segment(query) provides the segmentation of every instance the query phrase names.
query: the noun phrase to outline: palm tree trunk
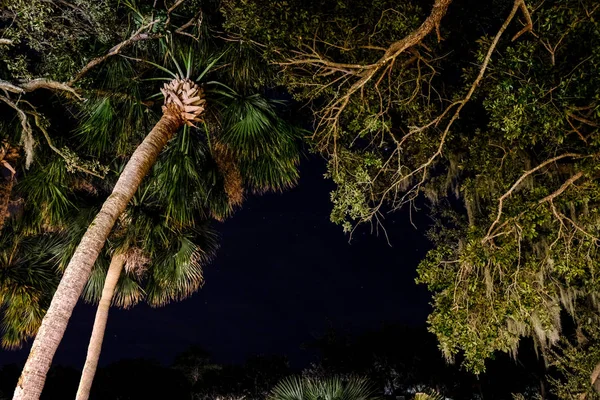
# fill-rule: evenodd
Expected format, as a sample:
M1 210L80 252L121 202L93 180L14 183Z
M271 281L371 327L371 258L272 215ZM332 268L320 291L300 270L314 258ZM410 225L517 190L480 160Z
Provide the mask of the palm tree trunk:
M116 286L124 266L125 262L125 254L118 254L113 256L108 271L104 285L100 301L98 305L85 363L80 382L76 396L76 400L88 400L99 359L108 317L110 307Z
M165 108L163 116L135 151L120 176L111 194L105 202L97 216L88 228L67 267L37 334L13 396L13 400L37 400L41 394L53 357L66 329L70 316L87 281L94 263L117 219L121 215L147 173L168 141L185 122L179 115Z

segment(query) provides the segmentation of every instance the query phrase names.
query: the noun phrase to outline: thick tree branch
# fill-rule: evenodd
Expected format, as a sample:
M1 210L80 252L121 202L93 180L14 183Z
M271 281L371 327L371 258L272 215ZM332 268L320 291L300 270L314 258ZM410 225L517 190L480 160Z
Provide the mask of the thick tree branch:
M81 96L70 86L63 83L42 78L32 80L23 82L19 84L14 84L6 81L0 80L0 89L13 93L21 94L34 91L40 89L45 89L62 92L68 92L80 100L82 100Z
M25 92L31 92L40 89L46 89L54 91L59 91L67 92L75 96L78 100L82 100L82 97L70 85L59 82L48 80L49 79L39 78L41 79L36 79L22 83L20 86Z
M322 111L317 126L316 132L322 131L325 126L328 132L325 136L325 141L332 134L334 146L333 153L337 151L336 144L341 116L353 96L358 92L362 92L364 88L371 80L375 80L379 73L383 70L383 75L388 72L397 58L411 48L421 43L423 39L438 27L452 0L436 0L429 15L418 28L405 37L391 44L385 51L384 55L380 57L378 61L372 64L350 64L331 61L317 51L315 42L309 52L296 52L296 56L280 64L285 67L295 67L300 68L307 67L315 69L315 75L322 77L337 73L347 77L339 85L340 89L348 83L349 87L338 97L332 100Z
M5 91L20 94L25 93L25 90L22 88L9 82L2 80L0 80L0 89L5 90Z
M525 27L516 34L515 34L511 40L511 41L515 41L517 39L522 35L527 32L533 32L533 22L531 18L531 16L527 7L524 0L522 0L520 6L522 12L525 18L526 22L526 23Z
M404 142L408 136L412 135L416 132L420 132L433 126L437 126L445 117L451 109L456 108L442 133L437 149L425 162L402 177L391 185L383 194L379 203L374 209L373 214L379 211L388 194L402 186L418 173L422 174L420 181L405 193L399 201L400 205L404 203L407 196L411 199L418 193L418 190L425 181L427 177L427 172L429 168L433 163L442 153L446 139L454 122L458 119L463 108L471 98L484 76L492 56L498 44L501 37L506 30L516 14L523 0L515 0L513 6L512 10L495 36L489 48L481 66L478 75L471 85L469 90L463 99L449 105L439 116L429 123L421 127L413 127L409 133L404 137L400 143Z

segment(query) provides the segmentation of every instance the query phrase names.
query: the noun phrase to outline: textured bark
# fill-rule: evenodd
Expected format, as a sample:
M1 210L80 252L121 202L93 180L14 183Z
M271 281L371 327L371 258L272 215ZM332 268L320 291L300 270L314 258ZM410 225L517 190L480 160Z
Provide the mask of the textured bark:
M2 229L6 218L9 216L8 208L12 191L14 180L13 176L5 178L0 175L0 230Z
M11 164L19 157L17 148L11 146L5 141L0 144L0 231L4 224L5 220L9 215L9 206L12 190L15 180L15 171Z
M76 400L88 400L100 355L110 307L115 290L117 284L125 263L125 255L119 254L113 256L109 268L96 314L85 363L80 382L76 396Z
M214 141L212 149L214 158L217 164L218 168L224 179L224 188L228 198L229 206L236 206L241 205L244 199L244 194L243 181L239 167L233 154L227 147L227 146L217 141Z
M166 109L161 119L135 151L120 176L111 194L94 220L88 228L66 269L48 310L39 329L28 358L14 393L13 400L37 400L41 394L53 357L66 329L70 316L87 281L94 263L117 219L123 212L145 176L168 141L184 122L179 114Z

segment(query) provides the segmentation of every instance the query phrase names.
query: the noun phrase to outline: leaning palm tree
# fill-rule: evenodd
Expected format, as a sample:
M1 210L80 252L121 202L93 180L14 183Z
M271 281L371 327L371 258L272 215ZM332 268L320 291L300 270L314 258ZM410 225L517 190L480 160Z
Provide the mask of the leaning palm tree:
M315 378L304 378L294 376L284 379L275 386L268 397L268 400L375 400L379 398L376 394L374 388L366 378L354 377L344 378L339 376L335 376L321 379Z
M103 289L93 282L101 281L105 273L96 274L94 270L86 288L94 288L95 298L102 293L86 361L77 396L78 400L88 399L99 356L109 307L113 294L118 293L126 302L116 301L117 305L128 306L144 297L135 281L123 286L121 291L115 292L115 286L122 272L130 263L127 249L141 250L148 260L153 260L159 253L164 260L176 260L194 274L186 275L183 270L176 276L168 275L169 271L175 272L179 269L175 266L150 268L153 274L144 289L147 301L152 305L161 305L170 301L183 299L195 291L201 282L199 261L207 262L213 246L206 236L199 247L205 252L194 251L182 259L176 254L173 258L165 257L165 250L156 250L157 246L173 233L198 232L198 221L210 216L220 219L230 214L235 207L241 205L244 186L250 187L254 192L264 192L274 188L281 189L293 184L295 177L295 169L288 171L285 166L269 166L269 174L261 174L273 157L271 153L256 147L264 145L264 140L257 140L255 144L244 143L242 139L248 136L238 124L243 123L253 126L252 118L262 118L264 112L270 118L275 117L269 102L256 95L244 97L227 87L219 84L219 89L208 92L216 95L220 102L228 101L221 119L227 128L224 132L211 131L211 140L203 144L193 142L189 129L185 126L182 134L173 139L171 144L160 157L147 183L134 198L134 207L120 218L115 232L120 232L120 244L111 260ZM151 216L160 215L166 217L157 224L156 218L140 212L147 208ZM195 242L181 242L179 247L184 250ZM228 141L230 134L243 142ZM279 130L282 135L287 130L280 126ZM165 283L174 288L166 291ZM136 243L139 238L144 238L143 243ZM156 204L161 204L162 209L158 210ZM196 261L190 263L190 257ZM172 290L180 292L170 294Z
M195 292L203 284L202 266L212 259L217 247L216 234L203 224L187 230L175 229L163 219L157 220L158 210L154 208L141 209L136 207L124 214L125 218L121 218L113 239L114 244L107 271L102 262L96 264L85 290L84 299L94 302L99 302L85 364L76 397L79 400L88 398L99 359L110 306L113 304L119 307L128 308L145 299L152 306L161 306L173 301L183 300Z
M192 127L195 134L202 134L212 154L222 153L228 155L220 159L230 161L238 156L245 156L241 162L232 164L234 174L248 172L247 186L254 191L264 190L267 183L271 184L270 188L281 189L297 178L298 153L294 143L298 134L276 114L274 104L259 96L239 95L225 85L207 82L206 86L215 87L209 92L219 98L212 103L207 103L206 92L198 83L221 57L214 57L203 64L207 66L196 80L191 80L191 72L199 63L194 51L189 51L185 61L185 72L171 56L176 72L172 72L157 64L151 64L169 73L171 77L161 90L164 102L160 119L134 152L121 173L110 195L83 236L67 267L37 334L14 395L14 399L37 399L42 391L46 375L57 347L61 340L74 307L90 275L93 266L113 227L168 142L183 126ZM211 118L219 121L220 129L212 129L208 124ZM230 190L227 194L235 202L234 191Z
M61 340L73 310L90 274L92 268L105 242L117 219L123 212L142 181L169 140L184 125L200 121L205 101L202 89L188 78L178 76L163 87L164 102L162 117L134 152L118 180L112 192L87 230L67 267L37 334L14 395L14 399L36 399L40 396L52 358Z
M19 175L11 192L9 214L1 228L0 239L0 311L1 317L2 347L9 349L19 348L29 339L35 335L59 282L62 269L68 260L65 256L70 251L74 222L83 220L76 225L83 225L91 220L85 212L75 213L76 210L84 211L81 199L86 196L87 208L92 200L80 175L69 174L63 161L50 152L45 152L38 148L37 157L25 174L22 159L14 165ZM84 233L80 232L78 238Z

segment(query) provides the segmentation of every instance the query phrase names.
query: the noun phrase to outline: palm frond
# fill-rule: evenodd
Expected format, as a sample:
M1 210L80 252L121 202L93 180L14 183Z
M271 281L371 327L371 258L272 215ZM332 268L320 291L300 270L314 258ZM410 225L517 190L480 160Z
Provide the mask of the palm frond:
M181 300L190 296L200 288L203 283L202 267L213 258L218 247L217 237L215 232L206 226L201 229L196 229L190 234L180 234L166 250L158 257L154 259L149 268L151 272L146 287L148 303L152 306L161 306L169 302Z
M194 226L198 212L203 209L204 202L211 187L206 181L202 167L206 163L205 148L201 145L195 143L194 132L186 126L170 143L168 148L159 157L149 181L150 191L164 207L164 213L167 221L177 227Z
M24 236L14 231L0 237L0 309L2 313L0 324L2 335L1 346L7 348L18 348L29 338L35 335L59 281L60 277L56 270L65 244L65 235L59 234L43 234L32 236Z
M40 160L36 161L34 167L15 187L16 191L26 194L27 206L29 217L34 218L38 225L43 226L47 229L63 226L66 218L74 208L74 204L69 197L69 184L73 176L67 172L66 166L64 160L57 158L43 165ZM35 221L31 221L33 226Z
M377 399L374 388L367 379L359 377L354 377L344 378L337 376L330 377L322 379L304 378L292 376L285 379L278 383L269 395L268 400L373 400Z
M431 393L416 393L414 397L414 400L444 400L445 398L443 395L434 391L429 392Z

